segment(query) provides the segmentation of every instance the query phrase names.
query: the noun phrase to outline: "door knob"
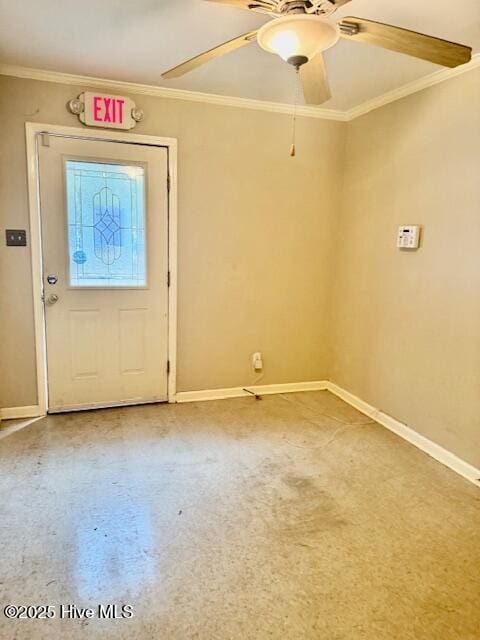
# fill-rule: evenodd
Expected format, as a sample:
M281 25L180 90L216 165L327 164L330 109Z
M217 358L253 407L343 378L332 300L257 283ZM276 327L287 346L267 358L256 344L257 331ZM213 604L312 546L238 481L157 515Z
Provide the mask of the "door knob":
M51 305L55 304L58 301L59 297L57 294L50 294L47 299L47 303Z

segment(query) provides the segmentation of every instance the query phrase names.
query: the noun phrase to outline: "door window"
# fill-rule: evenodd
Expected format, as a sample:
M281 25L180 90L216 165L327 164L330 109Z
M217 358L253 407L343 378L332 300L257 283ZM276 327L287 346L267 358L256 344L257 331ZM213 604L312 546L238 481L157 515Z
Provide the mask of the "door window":
M72 160L65 160L69 263L69 283L71 287L132 288L146 286L145 177L145 171L142 166Z

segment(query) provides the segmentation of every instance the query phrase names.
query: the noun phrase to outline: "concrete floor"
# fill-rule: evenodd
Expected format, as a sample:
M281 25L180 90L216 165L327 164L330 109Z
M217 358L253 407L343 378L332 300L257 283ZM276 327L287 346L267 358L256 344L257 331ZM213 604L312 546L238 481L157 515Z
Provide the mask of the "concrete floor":
M0 637L4 640L63 640L71 638L161 640L306 640L478 640L480 636L480 493L475 487L325 391L191 404L136 407L54 416L43 419L0 439ZM111 603L133 605L134 618L123 620L60 620L60 603L88 607ZM2 609L8 604L55 605L55 620L7 620Z

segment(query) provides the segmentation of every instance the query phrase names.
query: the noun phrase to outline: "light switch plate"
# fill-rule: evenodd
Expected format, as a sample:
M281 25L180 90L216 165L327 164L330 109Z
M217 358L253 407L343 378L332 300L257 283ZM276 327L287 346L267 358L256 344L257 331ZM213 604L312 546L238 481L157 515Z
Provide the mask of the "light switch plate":
M6 229L6 246L26 246L27 244L26 234L26 230L18 230Z
M419 247L420 229L419 225L409 225L405 226L400 226L398 230L397 241L397 247L403 249L416 249Z

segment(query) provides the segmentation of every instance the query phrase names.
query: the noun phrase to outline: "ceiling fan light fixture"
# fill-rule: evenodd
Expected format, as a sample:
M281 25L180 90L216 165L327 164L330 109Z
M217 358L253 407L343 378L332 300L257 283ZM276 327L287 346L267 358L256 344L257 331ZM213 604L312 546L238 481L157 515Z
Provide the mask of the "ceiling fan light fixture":
M308 15L292 15L279 18L266 23L258 32L257 37L259 45L266 51L278 54L281 58L295 66L299 66L314 58L316 54L329 48L337 42L340 36L339 30L336 24L320 16Z

